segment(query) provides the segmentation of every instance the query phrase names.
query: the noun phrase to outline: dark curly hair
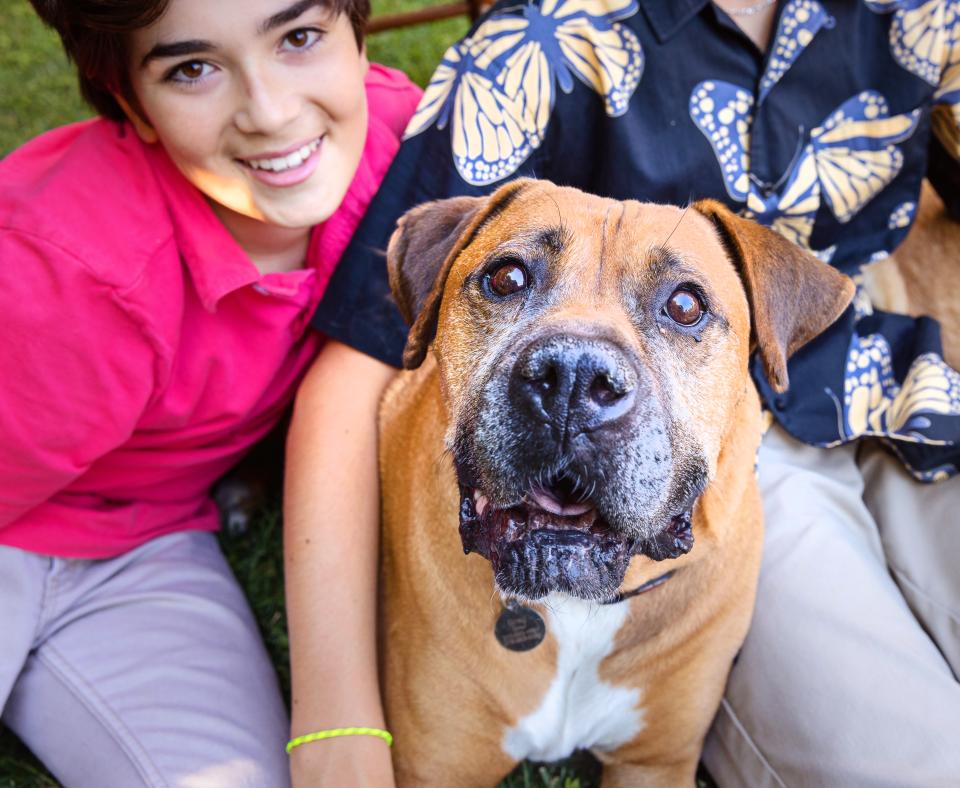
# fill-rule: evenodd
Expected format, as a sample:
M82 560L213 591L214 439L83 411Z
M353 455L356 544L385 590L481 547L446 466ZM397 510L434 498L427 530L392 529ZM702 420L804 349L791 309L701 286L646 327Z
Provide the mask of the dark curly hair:
M102 116L115 120L123 120L125 116L113 93L119 93L136 106L129 82L129 68L128 35L134 31L150 25L162 16L170 0L29 0L42 20L59 34L66 54L77 66L81 92L86 101ZM350 21L358 46L362 44L370 9L370 0L318 0L318 5L324 5L337 14L346 13Z

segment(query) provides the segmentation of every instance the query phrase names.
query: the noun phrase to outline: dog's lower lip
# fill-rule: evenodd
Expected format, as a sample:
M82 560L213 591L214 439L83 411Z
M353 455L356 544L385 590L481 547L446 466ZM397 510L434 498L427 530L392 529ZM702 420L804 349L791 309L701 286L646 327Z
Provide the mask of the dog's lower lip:
M549 528L534 530L529 536L542 544L564 545L588 548L592 540L590 535L581 531L569 529L555 529Z

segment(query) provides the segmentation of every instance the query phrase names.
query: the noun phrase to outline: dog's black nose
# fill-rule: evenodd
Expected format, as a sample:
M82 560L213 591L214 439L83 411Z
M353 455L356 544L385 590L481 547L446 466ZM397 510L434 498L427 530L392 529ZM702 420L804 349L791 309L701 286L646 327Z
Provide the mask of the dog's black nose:
M618 346L608 340L567 335L555 335L534 342L522 352L516 363L511 380L511 396L515 406L525 409L537 421L547 421L568 436L595 430L618 419L632 408L636 398L637 378L634 369Z

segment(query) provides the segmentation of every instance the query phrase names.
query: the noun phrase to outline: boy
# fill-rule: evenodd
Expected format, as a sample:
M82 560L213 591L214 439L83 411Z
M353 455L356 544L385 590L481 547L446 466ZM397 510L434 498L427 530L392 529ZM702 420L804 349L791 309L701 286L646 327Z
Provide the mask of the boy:
M249 610L216 545L217 513L208 493L211 484L276 423L323 340L306 326L347 241L389 164L420 93L402 74L367 64L362 37L370 5L364 0L142 0L78 3L36 1L37 12L57 30L80 71L82 90L103 118L55 130L25 145L0 163L0 301L6 331L0 350L0 612L5 634L0 660L0 706L4 720L66 785L287 785L286 712Z

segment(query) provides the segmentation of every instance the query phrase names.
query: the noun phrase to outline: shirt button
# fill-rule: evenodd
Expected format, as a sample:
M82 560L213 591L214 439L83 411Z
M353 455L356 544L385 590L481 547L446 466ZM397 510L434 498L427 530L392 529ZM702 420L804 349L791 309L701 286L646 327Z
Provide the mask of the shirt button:
M262 295L270 295L270 292L262 285L258 283L254 283L252 286L254 290L258 293Z
M781 411L785 409L787 404L785 397L781 395L774 398L773 405L776 410Z

